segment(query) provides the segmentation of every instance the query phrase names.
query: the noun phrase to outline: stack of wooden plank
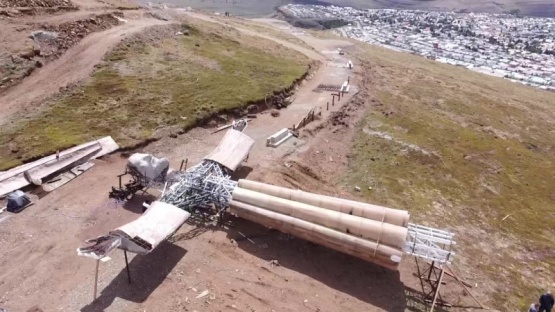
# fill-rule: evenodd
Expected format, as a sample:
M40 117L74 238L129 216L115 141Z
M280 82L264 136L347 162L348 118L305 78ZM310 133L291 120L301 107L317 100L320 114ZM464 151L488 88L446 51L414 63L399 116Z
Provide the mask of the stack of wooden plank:
M327 196L310 193L247 180L240 180L238 186L233 192L230 206L231 212L241 217L284 232L391 269L396 270L402 257L408 231L407 227L410 215L407 211L388 208Z

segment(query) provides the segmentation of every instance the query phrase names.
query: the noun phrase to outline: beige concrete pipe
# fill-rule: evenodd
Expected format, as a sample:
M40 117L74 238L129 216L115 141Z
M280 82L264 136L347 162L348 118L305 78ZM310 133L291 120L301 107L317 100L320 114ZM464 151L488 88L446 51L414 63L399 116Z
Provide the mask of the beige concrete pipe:
M233 200L230 203L230 212L240 217L280 231L321 245L359 258L393 270L397 270L398 265L402 258L403 252L400 250L357 237L339 232L332 229L289 216L244 203Z
M378 206L365 203L305 192L253 181L241 179L239 182L239 187L290 200L307 204L314 206L345 213L390 224L407 227L410 215L407 211Z
M335 230L343 233L361 237L376 242L399 249L403 249L408 233L407 228L361 217L347 214L281 198L237 187L232 194L232 200L248 204L286 215Z

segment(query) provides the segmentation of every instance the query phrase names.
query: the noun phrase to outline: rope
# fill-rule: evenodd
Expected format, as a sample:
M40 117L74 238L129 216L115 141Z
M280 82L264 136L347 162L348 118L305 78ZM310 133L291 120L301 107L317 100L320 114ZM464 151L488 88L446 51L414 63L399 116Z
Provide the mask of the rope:
M386 211L384 207L383 212L382 219L381 221L380 234L376 243L377 243L377 246L375 250L374 251L373 258L375 258L376 254L380 244L381 237L383 234L383 226L384 224Z

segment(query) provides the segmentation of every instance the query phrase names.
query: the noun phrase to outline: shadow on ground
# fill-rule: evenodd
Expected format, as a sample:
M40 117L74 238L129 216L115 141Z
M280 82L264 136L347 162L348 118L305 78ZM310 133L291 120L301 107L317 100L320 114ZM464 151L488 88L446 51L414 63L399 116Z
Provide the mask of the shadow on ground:
M325 284L330 287L359 299L372 305L391 312L403 311L407 308L405 291L405 287L400 280L399 273L332 250L282 233L278 231L269 231L264 227L246 220L238 218L229 218L228 222L232 222L235 226L227 230L228 238L236 240L241 249L265 261L278 260L280 265L308 276ZM245 239L239 232L248 237L254 237L249 240Z
M122 269L119 274L115 277L107 287L101 290L100 295L95 301L81 309L81 312L96 312L103 311L110 306L117 297L132 302L140 303L144 302L152 293L166 278L170 272L185 255L187 250L168 242L162 242L152 253L143 256L139 255L135 256L129 264L132 283L128 284L128 277L124 262L122 265Z
M131 199L124 202L122 207L127 210L134 213L141 214L147 209L143 207L143 203L151 203L157 199L157 197L156 196L149 193L144 193L146 194L135 194Z
M253 171L253 168L248 166L242 166L239 168L231 174L231 179L235 181L237 181L240 179L246 179L249 174Z

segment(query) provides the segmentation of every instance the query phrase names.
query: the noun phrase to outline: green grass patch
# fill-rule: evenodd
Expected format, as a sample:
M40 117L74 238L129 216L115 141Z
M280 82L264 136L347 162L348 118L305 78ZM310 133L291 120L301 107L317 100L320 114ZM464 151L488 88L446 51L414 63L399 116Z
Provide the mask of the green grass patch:
M555 131L555 96L550 93L451 66L443 65L418 57L368 46L356 53L371 66L373 78L370 93L380 105L372 108L359 128L348 173L344 178L344 184L361 186L363 195L368 201L409 210L412 214L412 221L430 223L441 228L457 229L457 258L464 258L464 262L472 266L463 268L481 277L496 290L489 297L495 306L508 311L515 307L526 308L539 294L541 289L551 283L547 274L534 273L540 265L546 273L555 269L555 261L546 261L555 256L552 250L555 225L553 209L555 205Z
M106 56L106 65L94 73L89 82L60 99L49 104L49 108L37 116L21 121L10 130L0 130L0 145L13 147L0 150L0 169L11 168L25 160L48 154L101 136L110 135L123 147L134 145L152 137L156 130L169 126L177 126L187 129L194 126L200 121L218 112L244 106L264 99L267 94L288 88L307 71L308 59L298 53L266 40L248 36L208 23L198 23L193 26L188 26L189 36L174 36L179 26L159 27L124 42L110 54Z

